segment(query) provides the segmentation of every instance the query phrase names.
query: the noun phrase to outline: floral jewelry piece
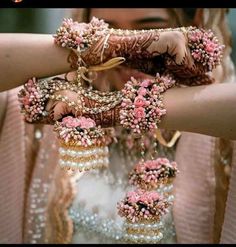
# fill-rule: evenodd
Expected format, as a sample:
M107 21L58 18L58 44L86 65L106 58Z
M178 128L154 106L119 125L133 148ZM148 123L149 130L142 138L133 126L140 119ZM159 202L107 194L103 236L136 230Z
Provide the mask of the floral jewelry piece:
M148 160L144 162L139 162L130 173L129 176L129 180L130 184L131 184L138 187L139 188L147 190L154 190L158 188L164 186L162 185L167 186L171 184L179 171L178 171L176 162L171 162L166 158L158 158L154 160Z
M44 98L42 96L40 88L37 84L36 78L31 78L33 79L29 79L24 85L24 88L19 91L18 96L18 100L20 104L21 109L21 113L25 114L24 115L25 121L30 122L34 122L39 121L42 117L46 117L48 113L45 111L46 101L46 94Z
M207 66L208 70L208 71L212 71L217 65L219 65L223 56L223 50L225 46L223 45L219 45L219 41L211 30L206 31L203 29L191 28L189 32L187 32L188 39L188 43L190 48L191 54L193 56L194 60L200 63L204 66Z
M146 79L142 81L134 79L132 76L130 81L127 82L122 90L123 96L121 104L120 117L120 122L123 127L130 129L139 134L143 132L152 130L157 129L160 122L162 116L166 114L166 109L164 109L163 100L163 93L170 87L174 86L175 82L170 76L160 76L158 73L154 79Z
M122 91L112 92L102 92L84 88L79 80L77 84L69 82L60 78L56 78L45 80L37 80L34 78L29 80L20 91L18 95L22 113L24 114L26 121L31 123L35 122L54 123L53 116L46 111L46 105L49 100L60 101L65 103L79 115L82 115L94 119L97 124L99 125L108 127L118 123L127 129L131 129L136 133L140 133L156 129L161 120L161 117L166 114L163 103L163 92L174 85L175 81L169 76L160 76L158 73L155 79L147 79L140 81L132 77L131 80L126 83L124 88ZM77 93L77 100L71 100L66 96L64 96L59 93L64 90L68 90Z
M18 97L21 107L21 111L24 115L26 121L30 123L38 122L54 124L54 130L58 135L60 146L59 152L60 154L60 158L59 162L62 168L83 171L108 166L108 149L107 145L112 141L112 135L108 133L99 126L98 127L92 119L83 117L75 118L71 116L63 118L61 122L57 121L54 121L53 116L46 111L46 106L49 100L54 100L63 102L74 108L79 113L81 105L79 105L81 99L77 102L72 102L65 96L56 93L63 90L69 90L78 93L79 89L77 85L64 80L60 78L55 78L47 80L38 81L34 78L29 80L19 92Z
M167 213L170 203L166 200L160 195L156 192L152 191L146 191L139 189L127 193L125 198L117 204L118 214L126 219L124 225L126 231L125 238L129 241L139 243L156 243L160 241L163 237L161 230L164 227L161 221L161 217Z
M106 139L104 131L99 127L97 127L95 123L92 119L83 117L76 118L70 116L63 118L61 122L56 122L54 126L54 130L57 134L59 139L60 146L59 151L60 154L59 161L60 166L68 170L74 170L85 171L89 170L103 167L107 167L109 162L108 155L109 152L107 147L109 139Z
M103 125L103 127L109 127L119 122L119 106L122 98L122 94L120 91L114 92L104 92L84 88L80 82L76 83L68 81L58 77L41 80L34 78L28 80L18 94L18 98L21 108L21 112L24 116L25 120L30 123L41 123L54 124L55 122L53 115L49 108L50 114L46 109L47 104L50 100L62 102L68 105L72 109L74 113L79 113L76 115L83 115L92 118L96 118L97 125ZM60 92L66 90L77 93L77 99L73 100L69 99L68 97L61 94Z
M46 105L50 99L57 100L61 100L66 102L67 98L66 97L62 99L62 95L55 95L56 92L63 90L68 90L76 92L79 90L76 84L73 84L60 78L54 77L56 78L51 79L39 80L35 78L30 79L25 83L23 88L19 91L18 95L18 99L20 104L21 112L24 116L26 122L32 123L36 122L37 123L41 122L42 123L54 123L52 118L50 118L49 114L46 110ZM72 107L75 103L70 103Z
M83 51L89 47L101 37L101 36L106 34L108 29L108 24L107 24L102 20L96 19L98 18L93 17L89 24L83 23L73 22L73 21L70 17L69 19L65 18L64 19L60 28L58 28L55 35L53 35L56 44L60 45L60 46L79 50Z

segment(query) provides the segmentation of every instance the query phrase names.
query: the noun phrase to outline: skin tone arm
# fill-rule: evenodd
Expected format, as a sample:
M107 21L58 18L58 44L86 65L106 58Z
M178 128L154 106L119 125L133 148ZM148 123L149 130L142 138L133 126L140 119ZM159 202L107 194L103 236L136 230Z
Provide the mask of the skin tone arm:
M183 88L174 88L166 91L164 97L164 103L167 110L167 115L163 117L160 127L166 129L173 129L183 131L199 133L234 140L236 140L236 98L235 94L236 90L236 83L223 83L221 84L214 84L206 86L202 86Z
M30 78L34 76L39 78L52 76L65 73L71 70L70 65L67 61L67 58L69 54L69 50L61 48L53 43L54 41L52 35L44 34L14 34L2 33L0 36L0 72L0 92L6 90L22 85L25 82Z
M234 94L236 89L236 85L232 84L219 84L208 86L204 86L188 88L174 89L168 90L165 94L165 103L168 114L163 120L160 127L168 129L177 129L181 131L187 131L222 137L236 140L236 127L235 129L236 115L235 104L236 98ZM55 45L53 41L52 35L26 34L0 34L0 45L1 49L0 54L0 91L7 90L19 86L30 78L34 76L39 78L51 76L64 73L70 71L70 66L67 60L69 53L68 49L63 49Z

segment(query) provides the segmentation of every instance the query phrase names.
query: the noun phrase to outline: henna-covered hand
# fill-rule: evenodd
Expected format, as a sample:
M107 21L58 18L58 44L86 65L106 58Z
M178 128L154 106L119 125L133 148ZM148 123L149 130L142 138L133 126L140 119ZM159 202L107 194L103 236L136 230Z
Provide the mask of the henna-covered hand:
M76 106L80 107L79 102L77 103L79 96L80 100L82 96L77 93L73 91L67 90L58 91L58 92L54 94L56 95L60 95L67 98L67 102L59 100L55 100L51 99L48 102L46 106L46 110L49 114L50 118L49 124L54 123L61 120L66 116L71 116L78 117L83 115L84 116L93 119L96 123L97 127L99 124L101 127L105 127L105 128L114 126L119 124L119 118L120 104L115 107L107 111L100 113L93 114L91 113L83 113L79 108L78 110ZM101 107L103 105L95 101L85 97L83 97L84 105L85 106L92 109ZM74 104L71 102L75 102L75 104ZM72 104L71 106L70 101Z
M217 39L212 32L198 29L194 27L170 29L136 30L121 30L109 29L107 23L94 17L89 24L74 22L70 19L64 21L62 27L57 32L55 36L56 43L64 47L77 49L79 55L88 66L98 65L115 57L124 57L128 65L134 68L140 69L144 72L149 73L155 73L160 72L164 67L180 78L190 78L199 76L211 70L220 63L223 47L219 44ZM159 57L158 63L154 58Z
M71 115L77 117L82 115L94 119L97 125L101 125L103 127L110 127L119 124L119 102L108 110L105 110L101 112L93 113L93 111L85 111L82 109L86 108L94 110L95 108L99 109L103 104L89 98L81 94L78 89L77 85L61 78L55 77L56 78L45 80L37 80L34 78L29 80L19 92L18 97L21 107L21 111L24 115L25 121L29 123L34 123L53 124L57 121L68 115Z

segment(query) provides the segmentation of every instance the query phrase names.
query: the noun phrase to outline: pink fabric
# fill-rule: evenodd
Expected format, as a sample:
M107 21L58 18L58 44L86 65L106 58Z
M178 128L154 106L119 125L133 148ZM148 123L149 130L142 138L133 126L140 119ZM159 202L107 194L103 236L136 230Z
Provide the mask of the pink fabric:
M7 96L8 102L6 112L6 116L1 133L0 140L0 162L1 166L0 173L0 243L22 243L23 229L24 194L25 188L25 177L26 173L25 164L26 163L25 156L24 134L25 130L21 115L19 110L19 106L16 97L19 88L9 91Z
M213 231L215 200L215 177L213 161L214 145L214 139L215 138L203 135L190 133L182 133L182 135L177 146L176 155L176 159L180 172L176 178L174 184L176 198L175 199L173 211L175 224L177 233L177 239L178 243L213 243Z
M53 126L44 125L36 127L36 129L40 129L42 134L42 138L36 140L32 137L33 141L32 145L37 147L34 157L33 169L30 178L28 191L25 203L25 208L24 237L24 243L45 243L45 235L46 213L48 202L48 194L51 189L51 183L54 177L54 174L58 164L58 144L56 136L53 130ZM33 158L31 152L31 159Z
M228 196L226 204L226 208L225 215L222 232L220 243L229 244L236 243L236 142L234 142L233 156L232 165L231 175L229 189Z
M17 96L19 88L7 91L7 107L0 138L0 162L1 166L0 175L0 243L44 243L44 230L45 218L44 214L46 209L49 189L53 172L58 160L57 157L58 153L57 140L51 126L43 126L26 124L23 119L19 106ZM35 139L35 130L40 130L43 138Z

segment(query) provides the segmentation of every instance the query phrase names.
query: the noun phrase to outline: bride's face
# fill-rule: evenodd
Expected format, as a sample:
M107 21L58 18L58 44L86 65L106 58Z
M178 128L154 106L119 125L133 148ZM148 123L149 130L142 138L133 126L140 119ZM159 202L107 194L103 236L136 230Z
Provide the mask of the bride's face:
M94 16L103 20L108 23L110 27L116 28L127 29L139 29L162 28L168 28L170 19L167 9L162 8L156 9L158 8L131 8L133 9L125 8L104 8L106 9L99 8L91 9L90 17Z

